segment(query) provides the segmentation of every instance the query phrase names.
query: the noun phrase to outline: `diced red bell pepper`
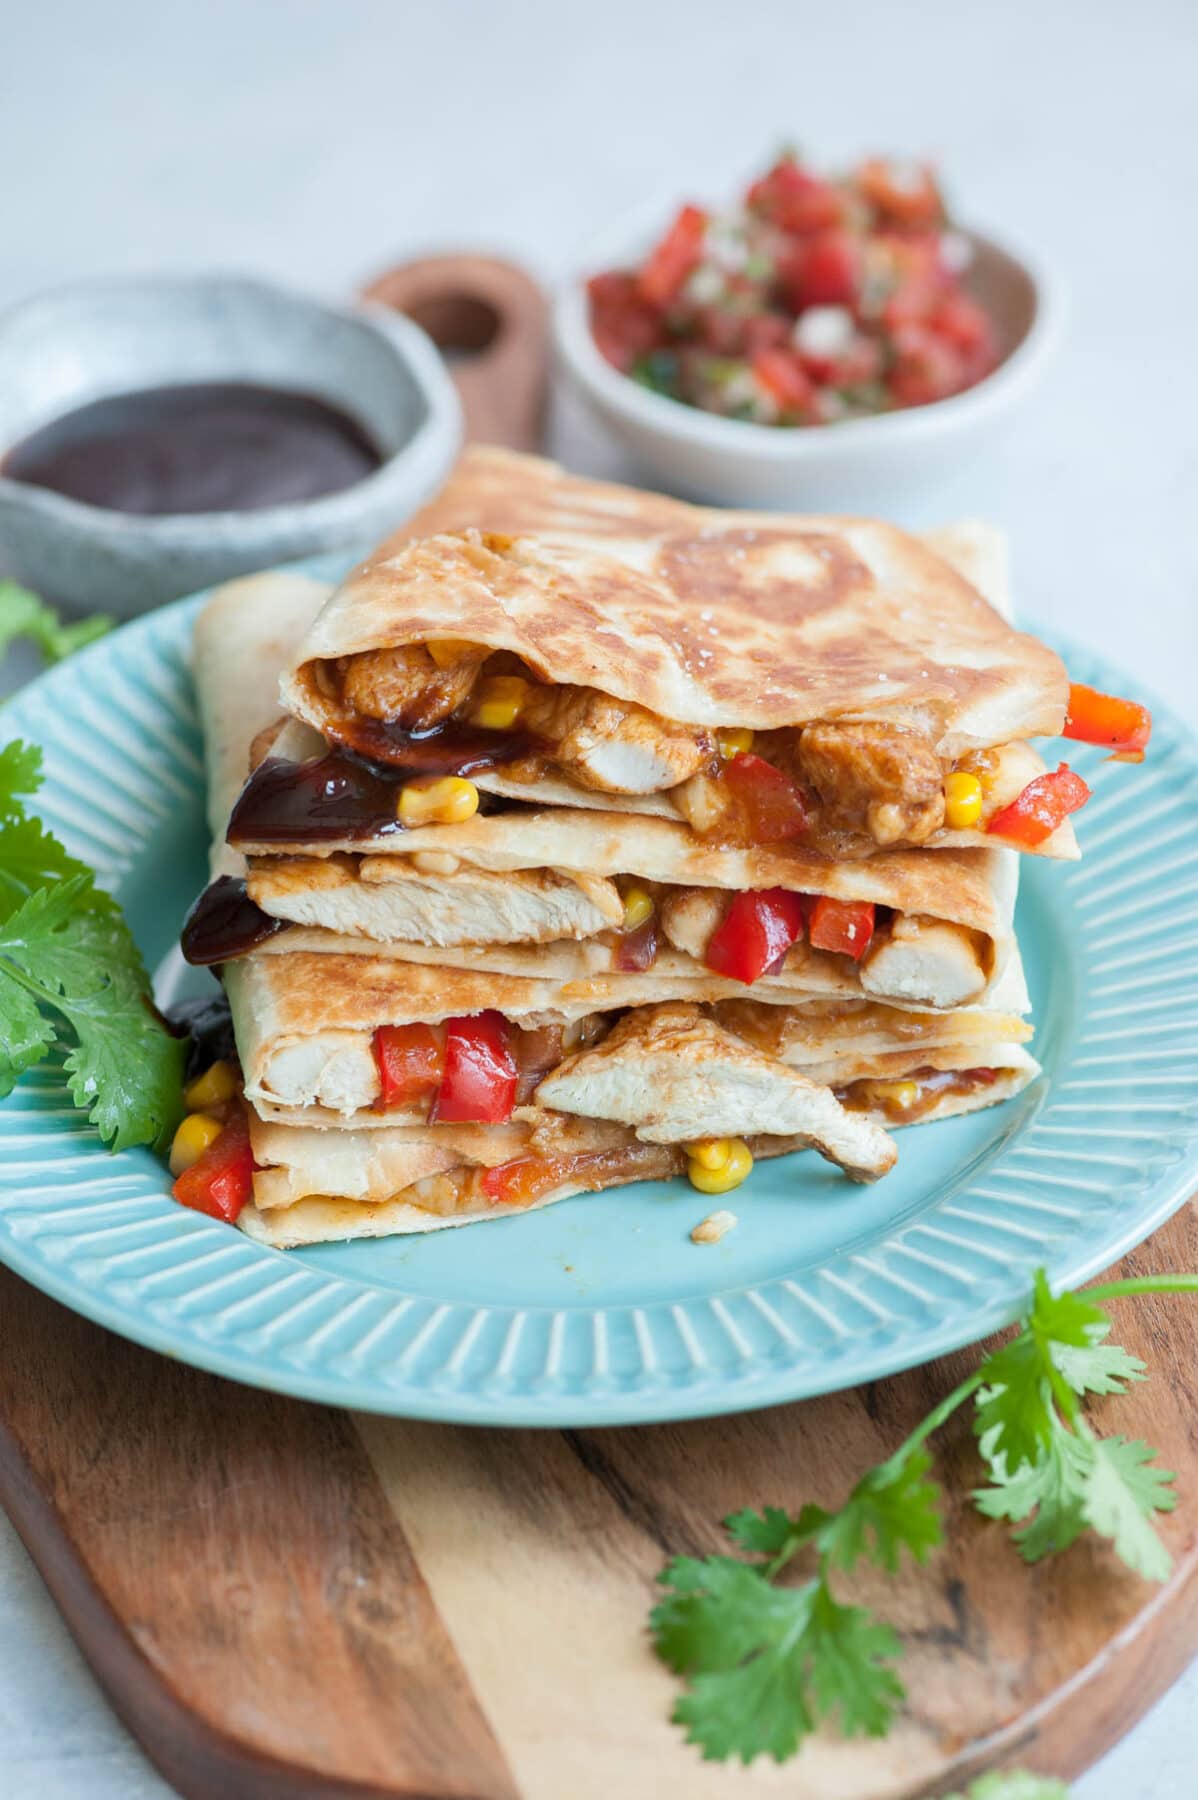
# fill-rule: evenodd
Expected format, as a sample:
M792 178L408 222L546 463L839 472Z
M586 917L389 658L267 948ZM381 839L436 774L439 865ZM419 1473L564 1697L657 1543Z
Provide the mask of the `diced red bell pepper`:
M660 240L639 271L637 282L640 297L653 306L663 309L670 305L700 260L708 221L706 213L692 204L682 208L664 237Z
M1150 712L1140 704L1107 694L1082 684L1071 684L1066 721L1062 733L1065 737L1109 748L1118 755L1140 761L1150 738L1152 724Z
M435 1121L497 1123L510 1119L515 1101L519 1071L511 1049L511 1029L507 1020L498 1011L488 1010L479 1014L447 1019L443 1077L433 1105L432 1117Z
M803 932L803 909L800 894L781 888L738 893L735 897L725 918L709 941L705 957L706 966L716 973L746 984L752 984L782 959L793 944L801 939Z
M785 412L802 414L809 408L813 395L813 385L797 355L793 351L783 348L761 348L754 353L751 364L754 376Z
M786 774L753 752L741 751L723 766L722 777L739 811L746 841L750 843L772 843L798 837L807 829L808 817L802 793Z
M656 959L658 947L658 938L656 914L652 914L639 927L621 934L617 942L613 959L615 968L622 972L642 972L652 967Z
M778 260L778 277L796 312L808 306L829 304L852 305L857 298L862 272L862 260L859 245L849 233L834 229L819 232L797 244L793 251Z
M1047 839L1063 822L1066 817L1080 808L1090 796L1090 790L1084 780L1063 763L1056 770L1037 777L1025 787L1015 800L992 815L986 826L987 832L1027 847L1035 847Z
M514 1206L526 1206L565 1182L569 1177L572 1158L544 1158L532 1156L515 1159L486 1169L481 1176L481 1185L484 1193L493 1203Z
M239 1105L232 1113L220 1134L191 1167L178 1176L172 1187L174 1198L182 1205L233 1224L251 1197L254 1163L250 1144L247 1116Z
M380 1082L379 1110L390 1110L432 1092L441 1081L444 1053L436 1034L428 1024L416 1023L402 1026L381 1026L374 1033L372 1048Z
M821 895L815 901L811 909L808 928L809 941L814 948L847 955L856 961L860 960L870 945L875 927L875 904L870 902L848 901Z

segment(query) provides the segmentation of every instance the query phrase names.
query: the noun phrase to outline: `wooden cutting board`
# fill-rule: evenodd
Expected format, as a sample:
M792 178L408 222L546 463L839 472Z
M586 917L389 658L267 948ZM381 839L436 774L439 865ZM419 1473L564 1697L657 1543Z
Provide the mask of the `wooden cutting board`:
M120 1716L180 1794L199 1800L302 1800L373 1796L380 1800L643 1800L784 1794L795 1800L883 1800L949 1790L994 1763L1076 1774L1131 1725L1198 1651L1198 1307L1187 1299L1118 1304L1115 1335L1149 1362L1156 1380L1127 1399L1103 1403L1101 1427L1145 1436L1177 1472L1184 1504L1161 1526L1176 1566L1162 1589L1135 1580L1093 1542L1031 1572L967 1500L979 1473L965 1418L941 1434L939 1471L950 1493L946 1547L927 1570L858 1586L904 1633L909 1704L885 1742L812 1741L793 1764L704 1765L667 1720L676 1684L651 1654L645 1627L656 1574L669 1555L722 1548L718 1520L736 1507L815 1499L834 1504L962 1375L977 1351L845 1395L721 1420L600 1432L485 1431L359 1417L242 1388L145 1352L75 1316L0 1270L0 1497ZM460 374L473 435L533 445L544 394L544 303L526 277L478 260L455 259L450 305L425 268L380 277L375 294L408 305L455 349L482 348ZM1198 1266L1198 1221L1191 1207L1122 1264L1122 1272Z
M1000 1526L981 1521L966 1498L980 1474L964 1417L940 1438L939 1470L950 1493L946 1547L924 1571L859 1584L904 1634L909 1704L885 1742L818 1738L789 1766L704 1765L667 1720L676 1685L650 1652L645 1625L656 1573L669 1555L717 1548L719 1518L741 1505L839 1499L972 1364L975 1351L855 1392L737 1417L670 1426L572 1432L492 1431L358 1417L241 1388L145 1352L70 1314L6 1272L0 1272L0 1496L117 1711L176 1789L195 1800L273 1800L352 1795L428 1800L647 1800L670 1791L691 1800L777 1792L803 1800L884 1800L946 1790L996 1762L1074 1775L1126 1730L1198 1651L1198 1305L1186 1298L1117 1304L1115 1336L1148 1361L1155 1379L1126 1399L1102 1403L1100 1428L1145 1436L1177 1473L1183 1504L1161 1527L1176 1564L1164 1588L1141 1583L1091 1541L1032 1571L1021 1564ZM1122 1273L1198 1266L1198 1216L1190 1207L1121 1266Z

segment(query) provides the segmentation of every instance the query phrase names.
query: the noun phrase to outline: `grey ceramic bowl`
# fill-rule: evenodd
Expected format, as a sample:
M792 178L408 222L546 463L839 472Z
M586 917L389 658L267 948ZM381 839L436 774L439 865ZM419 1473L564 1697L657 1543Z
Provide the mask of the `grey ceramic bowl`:
M173 384L240 381L303 392L338 406L362 424L384 453L383 465L353 486L321 498L253 511L140 517L90 506L0 476L0 563L39 592L68 604L128 615L234 575L333 548L367 549L436 491L454 459L461 435L460 405L444 364L426 335L406 318L380 307L340 308L258 280L227 276L106 279L46 293L0 315L0 452L70 410L121 392Z

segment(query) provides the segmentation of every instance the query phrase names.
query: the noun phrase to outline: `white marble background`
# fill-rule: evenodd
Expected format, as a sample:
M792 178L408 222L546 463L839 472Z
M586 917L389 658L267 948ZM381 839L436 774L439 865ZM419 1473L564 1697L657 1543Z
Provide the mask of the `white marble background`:
M1198 669L1195 591L1198 574L1195 164L1198 147L1198 15L1190 0L923 1L906 7L880 0L612 0L586 7L563 0L171 0L0 0L0 304L86 273L220 266L252 270L342 294L402 253L479 246L516 255L550 283L569 272L578 243L647 194L717 196L787 136L831 163L867 146L939 155L967 219L1028 244L1056 264L1072 295L1067 338L1056 363L1009 440L964 461L909 522L988 515L1012 534L1018 606L1030 617L1091 640L1127 667L1127 692L1143 684L1189 713ZM0 1720L5 1794L21 1800L148 1800L168 1792L108 1711L11 1530L0 1521ZM1075 1789L1080 1800L1182 1800L1196 1791L1198 1668ZM621 473L619 458L566 406L555 418L555 445L576 468Z

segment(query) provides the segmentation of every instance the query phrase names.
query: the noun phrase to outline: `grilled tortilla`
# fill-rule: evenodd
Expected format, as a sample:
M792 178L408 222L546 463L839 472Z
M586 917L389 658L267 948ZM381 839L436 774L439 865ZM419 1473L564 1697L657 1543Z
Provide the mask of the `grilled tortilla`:
M992 812L1042 767L1013 755L1023 738L1060 730L1067 678L1055 654L1006 625L946 558L955 555L977 578L1003 578L994 550L976 551L986 534L959 527L928 545L873 521L724 514L631 494L619 512L627 536L615 536L608 489L598 530L559 532L557 522L586 512L559 504L563 484L578 498L587 485L547 473L545 464L506 459L509 523L502 530L448 530L376 555L350 577L309 633L282 685L285 705L333 738L384 761L404 761L408 730L456 741L494 672L528 677L517 745L497 748L495 767L469 771L483 789L520 798L534 782L541 802L683 816L710 835L728 834L727 791L719 786L718 730L753 729L760 753L793 774L815 805L806 840L842 856L888 844L975 841L944 828L943 776L959 758L985 773ZM422 517L423 527L468 520L468 507L503 518L494 482L483 500L468 457L461 475ZM544 505L533 534L513 534L512 521L535 517L538 489ZM1048 853L1071 854L1067 830Z

